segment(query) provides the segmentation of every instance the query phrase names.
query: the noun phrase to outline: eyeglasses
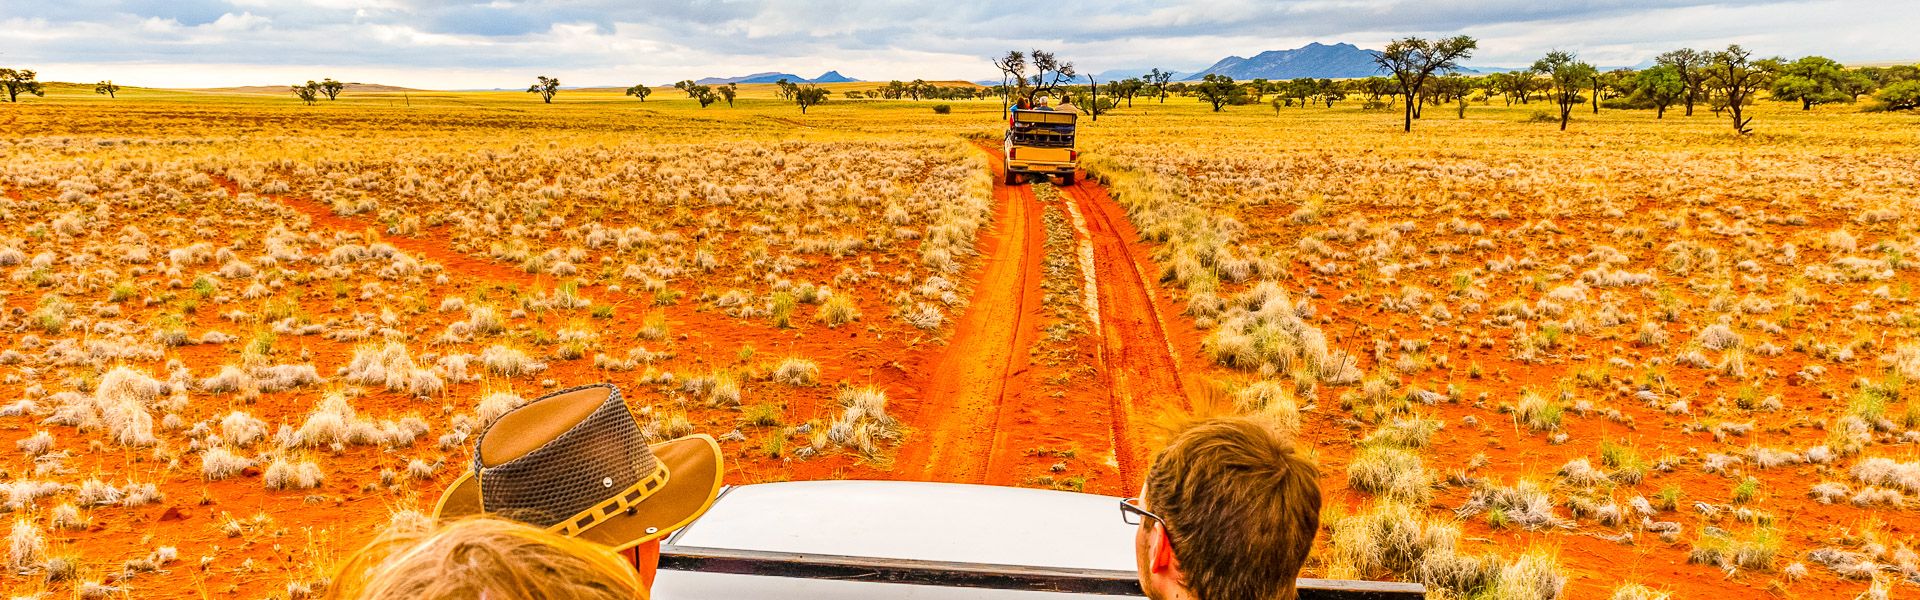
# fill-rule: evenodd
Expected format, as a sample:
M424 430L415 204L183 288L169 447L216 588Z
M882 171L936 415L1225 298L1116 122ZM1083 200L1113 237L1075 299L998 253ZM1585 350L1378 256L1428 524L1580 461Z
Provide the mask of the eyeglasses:
M1140 506L1141 498L1126 498L1121 500L1119 505L1123 521L1127 524L1138 526L1148 519L1159 522L1165 528L1167 523L1163 518L1148 511Z

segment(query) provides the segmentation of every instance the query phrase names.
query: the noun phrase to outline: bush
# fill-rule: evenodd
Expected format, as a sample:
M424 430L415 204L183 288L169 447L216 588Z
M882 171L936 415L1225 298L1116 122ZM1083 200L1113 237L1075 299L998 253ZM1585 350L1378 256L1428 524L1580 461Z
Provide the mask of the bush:
M1737 538L1731 532L1709 526L1704 528L1700 538L1694 545L1689 557L1689 563L1708 564L1727 569L1735 567L1763 571L1771 571L1782 540L1782 535L1773 528L1756 526L1746 538Z
M857 320L861 313L849 296L835 295L822 304L817 314L817 318L831 327L836 327Z
M1530 390L1524 392L1516 407L1516 412L1520 420L1530 428L1537 431L1557 430L1560 426L1564 407L1558 402Z
M937 104L932 107L933 112L937 114L950 114L952 109L950 105L944 104Z
M813 386L817 381L820 369L816 363L809 360L797 358L787 358L780 363L773 374L773 379L777 382L794 386Z
M1875 96L1885 105L1885 110L1908 110L1920 108L1920 81L1904 81L1891 84L1880 90Z
M1349 485L1355 489L1385 498L1424 504L1431 496L1431 480L1418 454L1402 448L1384 445L1363 446L1348 466Z

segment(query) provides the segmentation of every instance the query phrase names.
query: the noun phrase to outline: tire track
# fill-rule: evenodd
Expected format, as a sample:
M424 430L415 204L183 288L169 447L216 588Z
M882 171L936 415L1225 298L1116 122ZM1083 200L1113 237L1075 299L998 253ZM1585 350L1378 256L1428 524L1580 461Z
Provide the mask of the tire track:
M995 219L995 231L983 236L985 269L967 309L956 323L950 344L932 364L916 418L930 439L906 446L896 462L907 478L931 481L985 483L992 466L1008 464L1013 457L1001 433L1010 397L1018 397L1024 389L1024 377L1031 364L1028 350L1035 336L1032 320L1041 303L1039 256L1044 252L1037 202L1028 188L1003 186L998 178L993 189L999 206ZM990 152L995 171L1002 170L1001 160Z
M1062 188L1087 219L1094 250L1094 275L1098 283L1102 357L1102 381L1107 384L1111 406L1114 451L1125 489L1139 489L1147 458L1142 441L1142 416L1170 407L1188 408L1189 402L1179 357L1165 331L1164 316L1150 282L1128 242L1139 238L1124 213L1102 185L1084 176L1073 185Z

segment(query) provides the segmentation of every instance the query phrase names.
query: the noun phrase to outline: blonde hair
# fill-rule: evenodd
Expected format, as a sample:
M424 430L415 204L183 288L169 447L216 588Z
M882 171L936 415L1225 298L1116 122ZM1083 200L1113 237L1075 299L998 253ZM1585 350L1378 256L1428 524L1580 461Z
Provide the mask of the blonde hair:
M576 598L586 600L645 600L649 594L632 565L608 547L551 533L517 522L491 517L473 517L426 527L393 527L343 563L326 593L326 598L355 600L483 598L498 600L529 598Z

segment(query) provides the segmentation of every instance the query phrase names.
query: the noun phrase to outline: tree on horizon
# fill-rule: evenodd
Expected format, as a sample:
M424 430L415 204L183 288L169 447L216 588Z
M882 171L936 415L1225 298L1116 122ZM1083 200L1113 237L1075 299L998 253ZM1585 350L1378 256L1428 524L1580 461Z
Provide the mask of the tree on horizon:
M1436 71L1451 71L1457 68L1459 61L1470 58L1478 42L1470 36L1460 35L1436 40L1412 37L1393 40L1381 53L1374 56L1374 61L1383 69L1393 74L1400 84L1400 90L1406 101L1403 131L1410 132L1412 120L1416 117L1420 102L1419 95L1428 78Z
M540 95L544 103L550 104L553 98L559 90L560 82L557 78L552 78L543 75L537 77L537 82L527 89L527 93L536 93Z

